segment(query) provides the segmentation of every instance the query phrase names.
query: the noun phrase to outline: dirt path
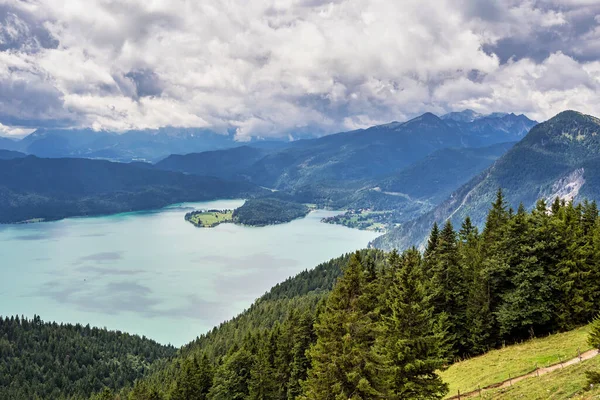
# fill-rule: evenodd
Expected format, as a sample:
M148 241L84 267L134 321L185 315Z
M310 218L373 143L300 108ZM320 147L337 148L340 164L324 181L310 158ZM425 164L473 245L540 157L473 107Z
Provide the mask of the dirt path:
M512 378L508 380L481 388L481 392L483 392L491 389L504 388L511 386L515 383L528 378L540 376L554 371L563 368L570 366L595 357L600 354L600 353L596 348L583 353L578 357L543 368L539 368L534 371L527 374ZM475 390L470 392L447 398L446 400L459 399L465 399L479 395L480 390Z

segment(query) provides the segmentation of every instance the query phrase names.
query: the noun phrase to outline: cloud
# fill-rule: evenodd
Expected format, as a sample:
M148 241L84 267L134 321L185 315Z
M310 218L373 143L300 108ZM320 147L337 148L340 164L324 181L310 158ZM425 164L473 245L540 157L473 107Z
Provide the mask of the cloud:
M235 130L238 140L311 133L320 134L406 119L426 111L441 113L467 106L481 112L512 111L543 120L568 105L579 106L581 111L593 113L600 96L594 92L599 80L597 64L600 57L600 5L594 0L454 0L389 2L382 0L283 0L275 3L264 0L238 2L166 0L147 1L0 0L0 123L8 127L63 126L84 126L118 131L166 126L211 127L220 131Z

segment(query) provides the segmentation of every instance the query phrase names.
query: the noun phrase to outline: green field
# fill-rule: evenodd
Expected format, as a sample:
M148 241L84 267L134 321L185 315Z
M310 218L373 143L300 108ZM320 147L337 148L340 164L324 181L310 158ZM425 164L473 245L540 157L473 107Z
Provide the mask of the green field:
M209 210L211 211L199 212L194 212L186 214L185 219L193 224L198 227L215 227L221 223L230 222L233 220L233 211L231 210L215 211L217 210Z
M519 344L492 351L480 356L453 364L446 370L440 373L443 380L449 384L449 392L447 398L456 395L458 391L465 393L497 383L502 382L510 378L526 374L535 370L536 366L543 367L558 363L559 359L563 361L577 356L579 351L583 352L590 349L587 342L589 326L585 326L568 332L535 339Z
M510 387L499 389L495 389L483 392L481 398L488 399L529 399L534 400L551 399L555 400L570 399L600 399L600 390L586 391L587 385L585 371L596 370L600 370L600 357L596 357L577 364L561 369L555 371L539 377L529 378L516 383Z

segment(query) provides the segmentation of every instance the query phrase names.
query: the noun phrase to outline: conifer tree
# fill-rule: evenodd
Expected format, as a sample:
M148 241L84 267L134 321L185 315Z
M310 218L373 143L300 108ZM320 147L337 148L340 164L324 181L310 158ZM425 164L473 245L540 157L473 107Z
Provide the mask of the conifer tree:
M448 220L440 233L437 246L435 262L431 267L431 277L427 288L432 297L432 303L436 314L445 314L448 319L448 328L449 338L453 344L449 357L460 354L465 353L467 344L466 321L466 287L465 276L461 266L458 248L457 235L453 228L452 223Z
M375 327L371 315L373 304L364 303L366 281L364 268L357 252L352 256L329 296L327 300L325 310L321 313L315 326L317 342L309 351L311 365L307 379L303 384L303 398L312 400L331 399L370 399L381 398L381 394L375 385L377 370L377 363L371 349L375 340Z
M389 264L391 271L387 279L387 290L381 295L382 311L381 330L375 348L385 361L380 378L386 399L441 399L447 391L447 387L436 373L446 363L442 355L445 351L445 329L440 324L441 320L435 316L423 282L420 253L414 248L407 251L400 257L394 251L390 256Z
M239 400L246 399L249 394L248 384L250 379L250 373L254 360L252 353L245 348L240 349L227 356L222 365L216 370L212 387L209 393L210 400Z
M271 347L263 344L259 349L250 372L250 378L248 383L249 397L250 400L274 400L278 399L278 387L277 376L272 364L272 349L268 348Z
M183 361L179 375L176 381L175 387L170 396L172 400L187 400L196 399L201 400L206 399L209 391L212 385L213 374L211 365L206 355L202 355L199 362L196 357L188 358Z
M313 328L314 320L312 316L309 312L304 312L297 323L294 335L294 342L292 350L292 357L291 374L287 392L287 400L295 400L302 392L301 382L305 380L307 376L307 372L310 366L310 362L306 354L311 345L316 340Z

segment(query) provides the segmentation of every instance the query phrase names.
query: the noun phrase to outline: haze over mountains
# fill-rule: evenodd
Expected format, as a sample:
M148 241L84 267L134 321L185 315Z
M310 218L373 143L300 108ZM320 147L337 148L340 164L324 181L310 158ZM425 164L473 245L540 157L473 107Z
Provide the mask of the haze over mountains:
M154 130L134 130L121 133L102 131L95 131L91 129L39 129L20 140L13 140L0 137L0 148L19 151L40 157L72 157L106 159L126 162L136 160L152 162L157 161L171 154L197 152L235 147L241 143L235 141L233 134L220 134L208 129L194 128L175 128L167 127ZM254 141L255 145L269 146L269 143L261 143Z

